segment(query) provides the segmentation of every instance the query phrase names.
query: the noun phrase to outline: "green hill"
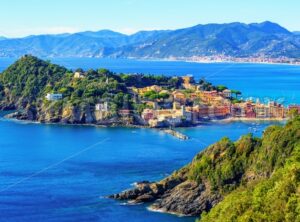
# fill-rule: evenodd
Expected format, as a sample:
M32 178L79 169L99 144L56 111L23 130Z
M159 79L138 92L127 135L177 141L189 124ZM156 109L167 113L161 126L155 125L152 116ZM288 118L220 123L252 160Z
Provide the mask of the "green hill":
M109 113L105 118L110 119L116 118L111 122L118 121L118 111L122 109L127 109L139 111L143 108L143 104L135 103L133 94L130 90L130 87L143 87L153 85L161 85L167 87L174 88L178 86L181 80L177 78L162 76L135 74L116 74L106 69L101 69L95 70L91 69L86 71L78 69L82 76L78 78L74 76L74 72L65 68L37 58L26 54L0 74L0 109L11 110L17 109L19 113L12 117L20 119L25 119L44 122L93 123L98 122L100 124L104 117L100 116L95 116L95 105L99 103L108 103ZM61 94L63 98L56 101L50 101L45 98L48 93Z

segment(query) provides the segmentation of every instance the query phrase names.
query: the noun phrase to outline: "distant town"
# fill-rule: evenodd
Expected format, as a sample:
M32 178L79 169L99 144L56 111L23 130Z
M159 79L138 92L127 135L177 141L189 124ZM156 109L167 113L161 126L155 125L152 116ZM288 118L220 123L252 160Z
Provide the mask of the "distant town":
M205 63L210 63L214 62L217 63L226 62L243 63L247 63L278 64L285 64L296 65L300 65L300 59L295 58L283 57L285 56L273 58L271 57L267 57L263 55L262 56L244 57L237 57L221 55L215 55L213 56L203 56L183 57L170 57L169 60L178 60L194 62Z

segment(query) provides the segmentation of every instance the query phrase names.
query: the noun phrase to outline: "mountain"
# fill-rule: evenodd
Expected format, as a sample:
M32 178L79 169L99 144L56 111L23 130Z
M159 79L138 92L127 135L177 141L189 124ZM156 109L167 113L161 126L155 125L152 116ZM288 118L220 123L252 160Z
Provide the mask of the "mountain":
M299 115L284 126L272 126L266 129L262 138L257 138L250 134L243 136L238 140L234 142L225 137L195 156L192 162L161 181L152 183L145 181L137 184L135 188L109 197L124 201L128 200L132 204L151 202L150 208L158 211L186 215L201 216L199 222L248 221L270 221L274 222L291 221L299 221L300 216L300 120Z
M3 40L7 39L5 38L7 37L0 36L0 41Z
M123 55L125 57L152 57L157 58L180 57L205 56L224 55L238 57L245 57L263 55L271 57L287 56L288 57L296 57L300 55L300 38L278 25L270 22L265 22L258 24L250 24L248 25L240 23L199 25L189 28L172 31L167 35L158 37L156 41L154 41L136 45L130 48L130 50L124 50Z
M293 34L300 35L300 31L296 31L292 33L295 33Z
M107 30L103 30L96 32L81 32L72 34L28 36L24 38L10 39L5 39L0 42L0 57L17 57L27 54L31 54L44 57L84 57L145 58L156 58L160 59L171 58L185 58L207 56L255 57L262 56L276 58L282 57L295 58L300 58L300 36L287 30L279 25L271 22L246 24L242 23L216 24L198 25L193 27L175 30L142 31L132 35L127 35Z

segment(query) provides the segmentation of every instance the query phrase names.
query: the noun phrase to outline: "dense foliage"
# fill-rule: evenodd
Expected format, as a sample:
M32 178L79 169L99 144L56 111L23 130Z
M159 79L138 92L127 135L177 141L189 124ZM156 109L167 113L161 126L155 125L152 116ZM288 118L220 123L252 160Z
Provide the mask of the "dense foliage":
M2 73L0 77L1 83L4 87L8 89L13 97L26 97L29 99L33 99L41 96L46 85L53 85L63 77L68 71L64 68L36 58L31 56L24 56L12 65L6 70Z
M155 85L165 86L169 88L178 88L182 82L183 81L179 78L175 77L169 77L161 75L144 75L138 74L134 75L126 74L122 74L120 75L126 86L130 87L134 86L135 87L140 88L148 86Z
M211 192L218 192L225 196L224 200L215 207L209 212L202 215L201 222L216 221L252 221L279 221L300 221L300 117L295 117L292 121L288 122L285 127L275 126L269 127L264 133L262 139L255 138L251 135L244 136L235 143L226 138L208 148L207 150L197 155L193 161L188 167L189 179L210 185Z

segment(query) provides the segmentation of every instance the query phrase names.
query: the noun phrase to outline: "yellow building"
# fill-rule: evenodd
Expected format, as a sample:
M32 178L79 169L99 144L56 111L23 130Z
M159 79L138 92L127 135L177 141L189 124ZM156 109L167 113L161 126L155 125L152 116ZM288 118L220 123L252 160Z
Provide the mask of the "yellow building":
M161 87L156 85L151 85L153 86L150 86L142 88L137 88L133 87L132 89L134 92L142 95L143 94L150 91L161 92L162 90L162 88Z
M195 81L193 76L184 76L182 77L183 83L184 84L182 84L185 89L196 89L196 86L194 85Z

